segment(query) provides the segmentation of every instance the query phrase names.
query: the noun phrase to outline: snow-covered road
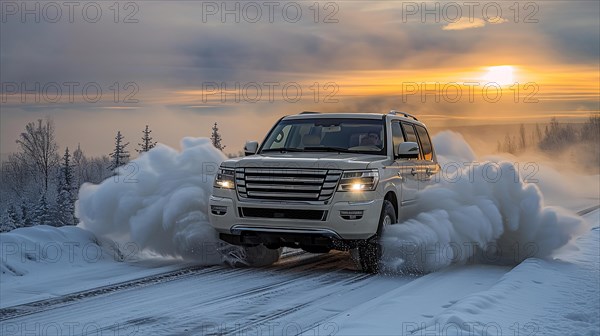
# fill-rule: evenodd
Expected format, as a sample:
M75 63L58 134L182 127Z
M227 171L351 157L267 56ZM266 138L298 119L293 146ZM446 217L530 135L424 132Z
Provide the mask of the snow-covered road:
M554 260L529 259L515 267L474 264L450 267L424 276L405 276L367 275L357 271L347 253L340 252L318 255L288 251L275 266L258 269L233 269L226 266L201 267L188 265L182 270L171 270L139 279L126 281L34 302L1 307L0 318L2 335L78 335L82 334L105 335L297 335L379 335L384 334L407 335L455 334L528 335L581 334L599 335L599 257L599 210L584 214L592 229L577 241L576 248L563 252Z
M288 335L310 330L319 335L337 334L340 327L330 320L359 305L404 287L408 293L416 294L419 288L428 292L428 297L451 302L473 292L488 288L510 268L479 265L447 270L420 277L371 276L355 270L348 254L339 252L324 255L298 254L285 257L275 266L264 269L235 269L219 266L189 270L176 277L153 276L145 281L134 281L132 285L119 284L98 290L93 290L34 303L2 309L3 331L23 331L36 329L42 334L58 328L63 332L72 327L74 334L103 330L105 335L137 333L141 335L158 334L239 334L250 335L263 333ZM419 305L416 298L408 296L406 303L418 309ZM465 277L473 280L465 283Z

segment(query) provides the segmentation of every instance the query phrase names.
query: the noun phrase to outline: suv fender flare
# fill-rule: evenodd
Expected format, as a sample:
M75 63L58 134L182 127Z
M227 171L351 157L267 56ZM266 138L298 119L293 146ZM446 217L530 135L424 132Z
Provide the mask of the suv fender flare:
M401 195L398 195L398 191L401 191L401 187L397 186L393 183L389 183L389 186L387 186L383 190L383 195L381 195L381 198L385 200L389 200L392 204L394 208L396 216L397 219L399 215L400 205L399 200L401 199Z

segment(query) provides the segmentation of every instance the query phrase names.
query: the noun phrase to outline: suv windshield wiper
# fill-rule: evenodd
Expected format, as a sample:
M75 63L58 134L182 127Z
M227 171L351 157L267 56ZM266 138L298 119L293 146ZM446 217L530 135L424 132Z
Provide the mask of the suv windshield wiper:
M261 153L268 152L303 152L303 149L297 148L268 148L270 149L265 149L261 150Z
M304 147L304 150L313 151L331 151L349 153L357 153L355 152L343 147L327 146L307 146L309 147Z

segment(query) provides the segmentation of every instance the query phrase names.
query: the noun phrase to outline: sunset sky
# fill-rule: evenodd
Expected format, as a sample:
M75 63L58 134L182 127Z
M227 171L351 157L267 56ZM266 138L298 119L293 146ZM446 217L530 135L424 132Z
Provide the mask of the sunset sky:
M211 124L219 122L227 152L237 152L246 140L261 140L278 117L303 111L380 112L397 109L418 115L427 124L437 127L484 124L545 122L553 116L576 122L600 111L600 1L477 2L470 8L463 2L424 2L388 1L350 1L320 2L308 1L283 2L157 1L107 2L77 2L71 10L61 2L20 2L2 1L0 10L1 154L17 150L15 141L27 122L50 116L55 122L59 146L76 147L79 142L87 155L109 154L117 129L123 133L133 152L147 124L156 140L175 147L184 136L209 136Z

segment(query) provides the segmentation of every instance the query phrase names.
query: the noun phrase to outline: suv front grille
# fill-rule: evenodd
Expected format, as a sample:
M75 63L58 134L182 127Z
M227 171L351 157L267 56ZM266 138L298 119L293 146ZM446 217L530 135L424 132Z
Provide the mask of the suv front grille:
M271 168L237 168L235 175L237 192L241 198L283 200L323 201L329 199L333 194L341 175L342 170L314 169L293 169Z
M286 219L316 220L323 221L325 220L327 215L327 211L321 210L288 209L280 209L260 208L240 207L239 209L241 217L269 218Z

